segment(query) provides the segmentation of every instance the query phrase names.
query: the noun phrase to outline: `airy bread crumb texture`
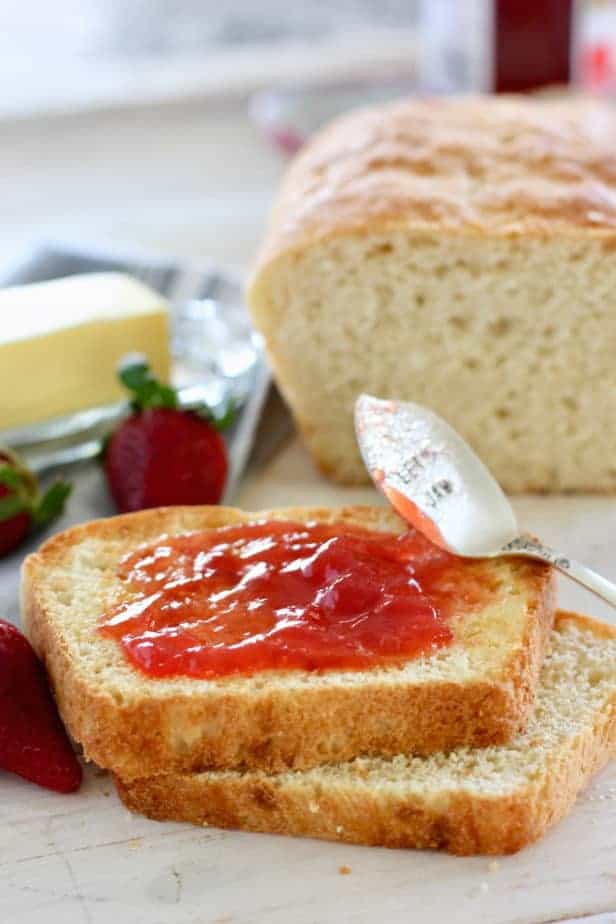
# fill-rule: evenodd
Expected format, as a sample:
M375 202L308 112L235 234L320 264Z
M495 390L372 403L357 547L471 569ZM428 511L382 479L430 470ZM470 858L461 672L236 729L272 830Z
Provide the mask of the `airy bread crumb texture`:
M423 403L444 417L472 445L507 491L614 491L616 487L616 308L614 303L616 232L616 118L607 107L498 99L403 103L354 113L330 125L297 159L285 180L249 295L254 319L265 338L278 383L320 468L345 484L368 481L353 434L352 409L359 392Z
M400 755L392 759L358 758L348 763L274 775L255 772L223 772L179 775L117 783L121 797L129 807L155 817L363 843L445 849L455 853L507 853L520 849L564 816L591 775L616 753L616 630L568 613L557 618L551 653L544 663L533 716L524 731L508 744L480 749L462 748L424 758Z
M344 767L329 767L302 774L285 774L280 781L302 780L307 782L356 779L379 785L403 786L406 793L432 794L436 789L442 793L449 789L486 795L508 795L521 785L539 781L558 754L563 744L593 726L597 711L612 703L616 692L616 638L598 638L575 623L561 620L553 635L552 648L544 663L532 716L526 729L509 744L482 749L460 748L446 754L441 753L422 758L400 755L390 760L375 758L359 758Z
M355 398L362 392L425 404L449 421L477 451L506 490L616 490L616 377L616 309L612 301L616 268L600 242L490 241L392 231L378 235L337 240L313 246L303 254L280 260L269 294L271 317L263 323L277 377L320 468L344 483L368 480L358 452L352 423Z

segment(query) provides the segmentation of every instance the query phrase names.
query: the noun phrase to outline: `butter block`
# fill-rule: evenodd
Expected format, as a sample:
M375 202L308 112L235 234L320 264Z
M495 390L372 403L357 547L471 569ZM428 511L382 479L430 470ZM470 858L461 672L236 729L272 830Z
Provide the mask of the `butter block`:
M135 351L144 353L156 375L168 380L170 369L168 315L167 304L161 296L132 277L118 273L101 273L80 275L52 281L0 290L0 430L44 420L59 415L112 402L127 396L117 380L116 365L124 354Z

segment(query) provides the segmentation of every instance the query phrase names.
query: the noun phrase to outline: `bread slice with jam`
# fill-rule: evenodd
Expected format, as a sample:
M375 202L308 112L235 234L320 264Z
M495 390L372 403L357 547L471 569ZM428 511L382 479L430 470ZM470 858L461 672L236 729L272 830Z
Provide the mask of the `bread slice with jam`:
M337 662L326 658L330 639L313 662L310 649L298 660L290 642L281 660L239 660L235 673L223 643L229 626L223 625L217 650L227 657L225 672L201 672L202 644L185 649L180 665L155 672L165 645L184 644L195 629L178 587L194 576L200 543L210 550L258 524L260 529L291 533L299 559L306 552L301 535L312 523L329 528L335 545L357 530L373 548L415 541L403 521L385 507L293 508L251 513L223 507L182 507L144 511L83 524L56 535L25 560L22 576L22 610L25 629L47 668L64 722L89 758L128 781L157 774L217 768L303 769L365 755L428 754L461 746L483 747L506 742L526 726L555 613L554 573L547 566L524 559L464 560L450 556L432 580L436 610L443 609L446 636L411 653L408 644L395 657L396 637L417 614L411 573L423 574L421 559L438 553L425 542L416 560L404 563L408 592L408 617L398 598L397 618L378 623L360 637L352 616L353 592L358 594L358 608L371 556L354 570L353 545L346 544L347 564L332 565L324 542L324 582L317 595L328 594L336 618L336 580L346 567L346 620L336 641L352 652L360 645L376 644L377 656ZM126 582L126 557L140 568L168 568L174 596L155 632L128 626L122 639L108 630L121 623L127 607L154 599ZM234 617L236 627L250 626L251 612L261 604L257 596ZM169 548L192 546L194 557L164 562ZM246 630L243 648L249 649L258 634ZM203 572L203 581L223 572L215 566ZM259 550L251 546L252 563L260 569ZM293 593L303 593L303 570ZM199 614L208 620L207 601ZM381 642L386 645L387 655L379 654ZM373 612L367 607L368 630Z
M459 855L513 853L536 839L568 813L578 794L593 776L616 752L616 629L580 616L561 612L557 617L551 651L543 666L534 713L525 730L507 744L478 750L465 748L425 757L359 758L351 762L273 775L257 771L180 774L126 782L116 780L120 796L129 808L155 818L392 847L440 848Z

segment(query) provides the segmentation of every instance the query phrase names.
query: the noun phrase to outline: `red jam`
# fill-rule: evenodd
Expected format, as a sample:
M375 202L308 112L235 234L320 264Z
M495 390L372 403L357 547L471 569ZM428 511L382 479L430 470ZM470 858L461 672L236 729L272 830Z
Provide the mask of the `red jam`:
M269 670L359 669L381 664L400 662L448 644L453 637L448 622L452 599L471 599L478 589L472 566L437 548L414 530L398 536L332 524L268 521L162 538L155 545L139 550L121 562L120 574L129 595L102 618L101 632L118 640L130 662L142 671L156 677L184 676L211 678Z

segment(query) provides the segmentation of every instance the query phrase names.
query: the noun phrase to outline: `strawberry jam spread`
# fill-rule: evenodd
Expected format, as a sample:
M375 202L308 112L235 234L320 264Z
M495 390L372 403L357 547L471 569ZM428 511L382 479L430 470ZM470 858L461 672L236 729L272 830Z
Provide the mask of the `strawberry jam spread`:
M154 677L188 676L206 679L269 670L312 670L355 669L400 662L448 644L453 637L448 623L452 599L471 601L478 588L472 565L438 549L415 530L399 535L365 530L341 524L264 521L161 538L155 545L143 547L122 561L119 571L127 596L102 618L101 632L118 640L132 665Z

